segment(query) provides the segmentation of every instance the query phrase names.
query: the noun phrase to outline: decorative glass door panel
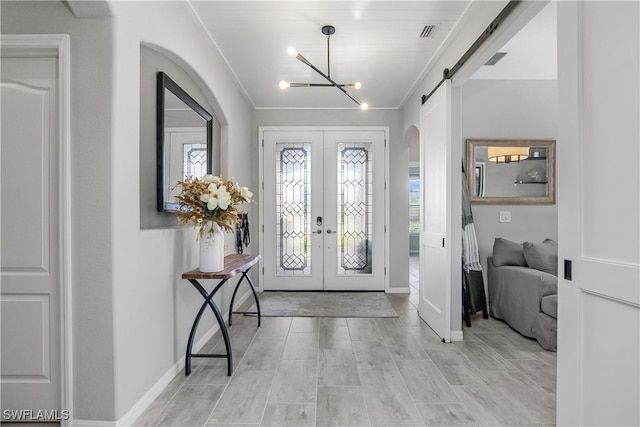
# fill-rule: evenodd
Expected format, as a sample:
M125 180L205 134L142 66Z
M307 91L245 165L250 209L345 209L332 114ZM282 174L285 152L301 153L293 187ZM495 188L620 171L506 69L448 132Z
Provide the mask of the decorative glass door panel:
M385 172L384 153L385 131L348 130L324 132L324 152L325 166L323 178L325 183L324 205L326 214L325 223L325 241L324 290L360 290L365 291L384 290L385 275L384 262L384 226L385 222L384 183Z
M185 143L183 146L183 177L195 178L199 178L207 173L207 148L205 143Z
M373 236L372 210L373 194L373 180L371 144L352 144L338 143L337 148L337 156L338 178L337 189L338 205L337 217L338 261L338 274L371 274L372 270L371 248Z
M312 259L311 260L309 243L311 234L311 223L310 219L311 207L311 148L309 143L276 143L276 199L275 203L276 213L276 275L289 275L293 274L310 275Z
M316 231L323 228L317 225L317 217L323 218L322 178L317 175L322 172L323 161L322 148L322 132L274 131L264 131L261 136L264 142L263 157L263 177L264 188L261 201L263 208L263 241L264 290L322 290L323 270L323 234Z
M264 141L263 160L264 191L262 195L264 234L264 290L384 290L384 131L268 131L261 133Z

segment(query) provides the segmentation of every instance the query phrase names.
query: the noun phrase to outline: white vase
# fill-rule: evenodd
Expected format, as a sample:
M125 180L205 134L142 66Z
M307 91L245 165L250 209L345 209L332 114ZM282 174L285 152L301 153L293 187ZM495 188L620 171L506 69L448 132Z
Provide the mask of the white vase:
M211 232L207 229L202 237L199 238L200 255L199 262L199 268L201 272L216 272L224 270L224 234L217 223L212 223Z

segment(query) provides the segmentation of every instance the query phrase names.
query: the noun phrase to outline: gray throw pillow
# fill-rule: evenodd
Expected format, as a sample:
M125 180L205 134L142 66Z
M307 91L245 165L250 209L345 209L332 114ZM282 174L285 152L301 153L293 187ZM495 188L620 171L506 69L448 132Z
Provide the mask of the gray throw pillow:
M493 248L493 266L527 266L527 262L524 255L523 245L503 238L495 238Z
M529 267L552 274L552 275L557 276L558 260L558 251L557 242L550 239L546 239L541 243L523 242L524 256Z

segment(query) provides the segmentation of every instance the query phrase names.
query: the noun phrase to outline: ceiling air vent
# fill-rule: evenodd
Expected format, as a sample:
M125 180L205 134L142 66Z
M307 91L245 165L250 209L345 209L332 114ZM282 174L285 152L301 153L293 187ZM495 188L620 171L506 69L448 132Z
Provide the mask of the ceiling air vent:
M426 38L433 37L435 33L439 26L439 24L429 24L425 25L421 32L419 36L421 38Z
M489 66L493 66L505 56L507 55L507 52L498 52L492 56L485 64L485 65Z

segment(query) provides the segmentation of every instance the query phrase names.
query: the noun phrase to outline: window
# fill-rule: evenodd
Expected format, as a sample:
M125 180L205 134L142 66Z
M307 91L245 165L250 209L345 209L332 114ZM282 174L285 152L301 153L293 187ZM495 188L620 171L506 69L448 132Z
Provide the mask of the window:
M184 163L182 180L186 177L193 178L199 178L207 173L207 148L205 143L187 143L183 145L183 155Z
M418 166L410 166L409 177L409 233L415 235L419 234L420 228L420 175Z

